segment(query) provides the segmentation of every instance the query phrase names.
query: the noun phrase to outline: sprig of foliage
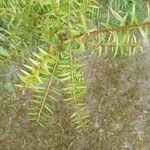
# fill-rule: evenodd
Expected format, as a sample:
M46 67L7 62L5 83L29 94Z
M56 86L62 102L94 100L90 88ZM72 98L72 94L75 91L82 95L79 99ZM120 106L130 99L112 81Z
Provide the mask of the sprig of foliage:
M88 115L86 114L85 103L83 99L83 98L86 88L83 77L83 66L79 60L75 55L73 49L70 47L68 47L68 51L64 53L63 58L59 66L59 70L60 74L59 75L60 79L59 79L62 84L64 85L63 90L63 92L65 96L64 100L68 102L68 103L72 105L72 110L73 112L71 116L70 117L72 120L76 125L76 128L79 130L88 128L87 127L88 121Z
M22 90L22 94L29 90L32 92L32 98L29 113L30 119L38 123L43 124L43 121L55 113L55 109L53 106L54 101L59 102L60 97L71 106L70 118L78 131L86 130L88 128L89 118L86 108L86 103L84 99L84 96L86 92L86 85L83 70L84 65L82 65L80 58L76 53L80 52L82 57L82 51L88 51L102 55L102 53L112 53L115 57L121 55L133 55L140 48L142 51L142 43L147 41L149 33L150 17L150 9L147 3L147 15L143 21L139 15L136 15L137 9L137 3L133 1L132 5L124 1L123 8L120 2L115 4L115 6L110 2L107 6L113 6L109 9L103 9L103 3L99 4L94 0L71 1L65 0L61 1L35 0L28 1L24 0L1 0L0 5L0 41L1 45L0 50L0 61L2 66L8 65L12 62L26 61L19 76L21 81L17 86ZM26 58L27 55L30 58Z

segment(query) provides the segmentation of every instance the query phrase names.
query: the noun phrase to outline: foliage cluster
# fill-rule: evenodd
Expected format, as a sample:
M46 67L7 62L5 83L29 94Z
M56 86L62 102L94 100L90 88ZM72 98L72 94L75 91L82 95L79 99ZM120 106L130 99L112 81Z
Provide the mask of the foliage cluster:
M21 66L21 71L17 86L21 91L21 95L28 91L31 91L32 97L28 115L30 119L42 125L45 120L55 113L55 105L63 100L67 102L70 108L70 119L77 130L78 131L87 130L89 125L90 120L86 108L86 104L84 96L87 88L84 74L83 53L88 53L100 55L109 53L113 55L114 57L122 55L132 55L140 49L142 51L142 46L143 42L147 42L149 32L150 18L150 8L147 3L147 12L141 9L143 3L141 0L135 1L118 0L114 4L112 0L105 3L94 0L42 0L0 0L0 62L1 68L5 69L9 68L12 63L19 63ZM140 16L142 11L144 17L144 18Z

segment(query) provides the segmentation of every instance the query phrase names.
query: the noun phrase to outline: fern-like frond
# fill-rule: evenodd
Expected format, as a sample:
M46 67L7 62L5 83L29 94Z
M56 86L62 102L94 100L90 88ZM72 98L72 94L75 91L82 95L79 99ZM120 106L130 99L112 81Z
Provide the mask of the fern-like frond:
M70 117L70 118L75 125L78 130L78 131L83 130L84 130L87 128L89 120L86 111L86 107L83 97L85 93L86 88L83 77L83 73L82 69L83 65L80 63L78 58L74 56L72 48L70 47L67 52L63 55L63 58L59 66L59 70L60 74L59 75L61 84L62 82L64 86L63 90L65 97L65 101L69 102L71 104L72 108L72 114Z
M30 119L35 121L38 122L42 122L41 120L45 118L51 114L53 114L52 102L56 99L55 98L56 93L59 94L59 93L53 84L55 83L55 79L56 73L57 68L59 59L57 55L57 52L55 53L51 51L49 53L39 48L39 53L34 53L32 54L36 57L34 59L32 58L33 59L30 58L29 60L32 65L31 66L27 65L23 65L25 66L25 70L20 70L22 71L22 75L20 75L21 81L22 79L22 84L17 86L23 88L23 92L27 89L28 89L32 90L32 94L31 107L31 111L29 111Z
M57 69L58 61L56 61L54 65L53 63L53 67L51 66L52 67L50 73L46 75L41 75L41 80L45 83L41 85L36 85L33 90L33 97L31 101L31 110L29 111L30 119L37 122L42 124L42 120L45 119L51 115L49 114L53 114L54 109L53 104L54 101L58 101L55 98L56 95L60 94L57 89L58 88L55 88L54 84L56 71Z
M132 11L124 15L124 16L119 14L119 13L111 9L111 11L112 17L107 20L106 22L101 22L100 20L101 27L100 29L96 29L90 30L86 32L82 32L79 34L72 37L72 39L74 39L78 41L78 39L85 39L80 43L86 45L86 48L90 50L92 52L94 49L94 52L98 52L100 56L103 53L107 54L112 52L114 56L119 55L130 55L134 54L137 50L142 50L143 52L142 47L144 43L147 43L149 34L150 20L150 9L148 4L147 7L147 16L145 19L141 20L136 16L135 10L135 6L133 3L133 6ZM116 25L112 24L112 20L116 20L114 21L118 23ZM141 37L137 36L138 35L140 35L141 33ZM90 43L92 44L87 44Z
M19 75L21 80L22 80L22 84L20 85L19 85L22 89L22 93L24 93L27 88L31 88L34 87L34 84L37 84L39 81L42 85L42 81L39 76L40 76L40 73L44 71L46 75L47 73L48 75L49 71L48 65L49 63L53 64L53 62L55 62L57 58L53 55L52 56L52 51L49 52L49 53L45 51L40 48L39 49L39 53L34 53L33 51L33 55L35 56L34 60L33 58L29 58L30 65L24 65L25 69L23 70L21 70L23 74L21 75Z
M40 117L43 111L43 109L44 107L52 113L51 108L50 108L46 105L45 104L46 100L48 96L48 94L50 90L52 83L56 70L58 63L57 61L53 68L52 73L47 86L45 90L45 93L43 94L44 96L42 100L40 101L42 101L39 112L37 118L37 122L39 122Z
M116 33L118 32L113 32L108 36L104 34L104 36L100 35L96 36L98 37L94 39L88 47L90 50L90 52L97 53L100 55L103 53L108 54L108 53L112 53L114 56L119 55L128 55L130 56L134 54L137 50L141 50L142 52L142 44L141 39L138 39L134 33L131 36L128 32L124 32Z

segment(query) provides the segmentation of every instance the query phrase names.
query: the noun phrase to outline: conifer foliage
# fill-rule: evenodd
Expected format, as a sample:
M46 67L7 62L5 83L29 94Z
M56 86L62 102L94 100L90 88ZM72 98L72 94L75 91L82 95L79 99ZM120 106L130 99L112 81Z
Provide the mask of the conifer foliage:
M82 52L86 52L95 53L99 55L110 53L115 57L122 55L132 55L139 50L142 50L142 44L148 40L148 36L150 23L150 8L148 4L146 13L143 13L145 18L141 18L138 14L137 4L134 0L130 4L126 1L119 1L113 5L112 1L108 2L110 4L104 5L102 1L98 3L96 0L29 0L0 0L0 63L1 67L7 69L11 63L16 62L18 63L22 61L24 62L23 66L19 75L19 82L17 85L22 92L20 93L24 94L28 91L31 91L32 95L31 104L29 110L29 119L41 124L48 118L55 113L54 102L59 103L59 99L62 99L68 103L70 107L70 119L78 131L87 130L90 121L86 107L86 102L84 96L86 92L86 82L84 76L84 65L82 62Z

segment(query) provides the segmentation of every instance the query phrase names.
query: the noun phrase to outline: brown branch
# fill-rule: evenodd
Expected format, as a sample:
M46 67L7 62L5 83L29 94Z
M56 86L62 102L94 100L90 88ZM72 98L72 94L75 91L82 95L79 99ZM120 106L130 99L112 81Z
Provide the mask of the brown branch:
M42 113L46 100L48 96L49 91L51 87L52 83L55 73L58 63L57 61L54 66L52 74L48 83L48 87L47 85L46 90L43 98L39 112L37 117L36 122L39 122L40 117Z
M146 26L150 26L150 22L145 22L143 23L130 25L122 26L116 28L102 29L97 29L93 31L89 32L82 32L79 34L72 37L72 39L76 39L81 37L84 36L94 35L94 36L100 33L104 33L117 32L130 29L133 29Z

